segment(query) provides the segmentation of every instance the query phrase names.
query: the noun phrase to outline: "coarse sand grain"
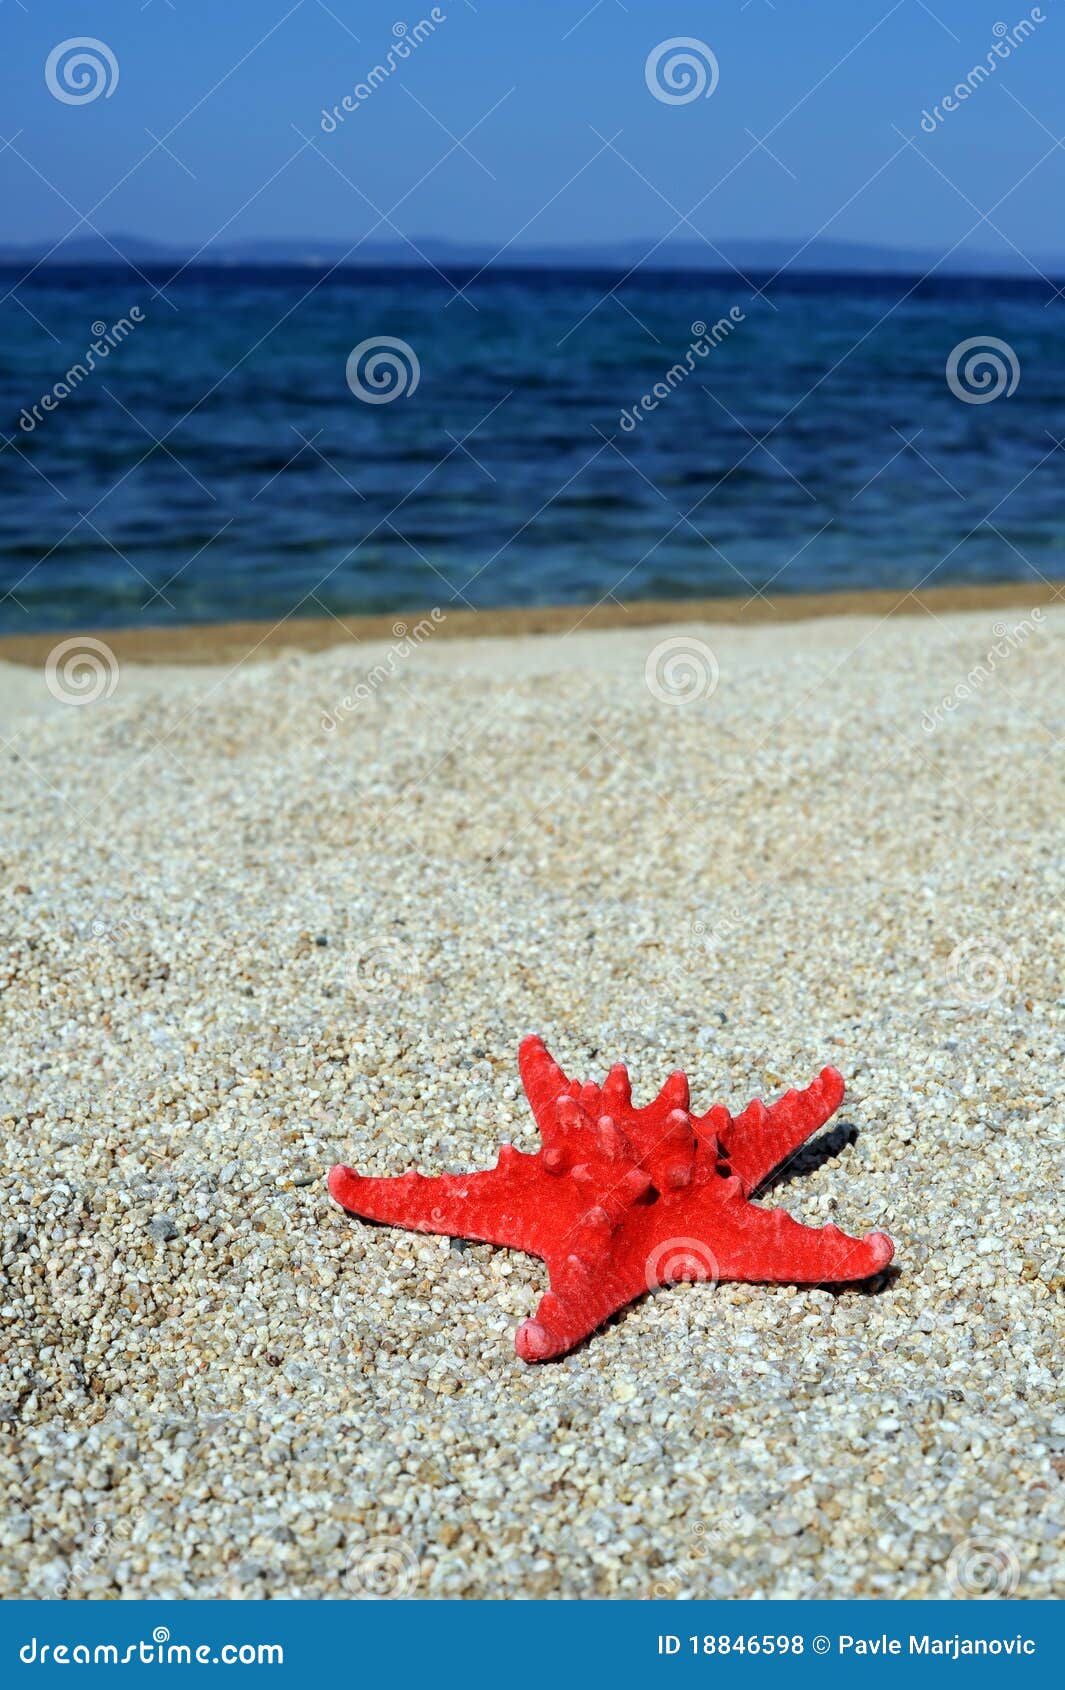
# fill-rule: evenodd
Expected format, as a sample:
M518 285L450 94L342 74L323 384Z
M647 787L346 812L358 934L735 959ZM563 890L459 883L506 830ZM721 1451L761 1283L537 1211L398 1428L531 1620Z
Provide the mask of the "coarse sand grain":
M1065 1422L1062 1411L1063 705L1065 611L1046 611L832 619L776 628L679 625L558 637L378 643L201 670L120 666L96 700L74 706L34 668L3 670L0 733L0 1250L0 1595L430 1597L1061 1596ZM867 1287L677 1286L648 1295L563 1361L528 1367L514 1355L512 1334L544 1289L543 1264L515 1253L358 1223L329 1202L324 1176L336 1160L376 1173L486 1166L501 1140L536 1143L515 1070L518 1039L541 1031L568 1072L587 1079L626 1059L641 1100L681 1065L698 1109L776 1095L833 1063L850 1086L840 1116L773 1194L804 1222L892 1233L897 1263Z

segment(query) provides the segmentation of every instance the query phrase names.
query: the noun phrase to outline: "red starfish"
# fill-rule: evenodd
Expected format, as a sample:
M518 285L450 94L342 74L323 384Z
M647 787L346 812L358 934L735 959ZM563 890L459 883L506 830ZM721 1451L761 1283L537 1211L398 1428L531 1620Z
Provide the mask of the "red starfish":
M650 1288L681 1280L729 1280L816 1284L863 1280L885 1268L895 1247L881 1231L856 1240L832 1225L807 1229L780 1209L762 1209L746 1201L753 1190L836 1111L844 1095L844 1081L830 1066L804 1092L792 1091L768 1108L757 1100L734 1118L719 1104L701 1118L690 1114L687 1077L675 1071L650 1106L634 1109L626 1067L612 1067L602 1087L567 1079L538 1037L524 1039L518 1056L521 1078L542 1138L542 1149L530 1155L504 1143L494 1170L426 1177L412 1171L396 1178L364 1178L343 1165L331 1169L329 1192L343 1208L366 1219L517 1248L547 1262L551 1289L515 1335L515 1349L526 1362L565 1354L620 1308Z

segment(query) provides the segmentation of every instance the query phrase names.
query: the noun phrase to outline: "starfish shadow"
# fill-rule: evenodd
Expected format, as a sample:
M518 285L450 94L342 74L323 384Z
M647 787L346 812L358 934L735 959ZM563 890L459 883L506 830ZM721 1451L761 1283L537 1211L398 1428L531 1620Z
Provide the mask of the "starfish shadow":
M858 1128L851 1122L841 1120L833 1127L799 1148L782 1164L771 1172L751 1194L754 1200L761 1200L773 1191L799 1177L814 1172L828 1161L833 1160L858 1140Z

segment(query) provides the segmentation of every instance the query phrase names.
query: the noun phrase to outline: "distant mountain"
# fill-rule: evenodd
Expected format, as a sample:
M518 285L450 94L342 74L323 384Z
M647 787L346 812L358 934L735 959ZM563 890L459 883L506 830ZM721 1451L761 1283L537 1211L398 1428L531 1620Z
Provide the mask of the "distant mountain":
M453 242L435 237L418 238L410 245L394 239L357 241L340 238L257 238L211 242L203 248L160 242L124 233L101 236L81 233L60 238L56 244L0 242L0 267L30 269L39 265L102 266L125 262L138 268L185 266L237 267L296 266L323 270L333 266L422 268L427 265L450 271L476 270L493 262L505 268L629 270L633 268L711 272L734 269L746 275L830 273L922 275L936 266L936 274L997 277L1037 275L1012 252L1004 254L956 250L940 265L934 252L828 239L722 239L710 244L674 237L662 241L632 240L596 245L511 246L502 251L488 243ZM1047 276L1065 276L1065 258L1035 255L1033 262Z

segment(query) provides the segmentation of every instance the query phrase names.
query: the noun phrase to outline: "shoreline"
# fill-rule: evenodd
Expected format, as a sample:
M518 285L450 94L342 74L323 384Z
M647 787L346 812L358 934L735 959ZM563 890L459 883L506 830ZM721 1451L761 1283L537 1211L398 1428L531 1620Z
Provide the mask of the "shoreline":
M1031 582L972 584L905 590L873 589L749 599L729 598L611 601L587 608L575 605L449 611L434 628L434 640L565 634L576 630L633 629L667 624L706 623L750 627L846 616L942 615L962 611L996 611L1050 604L1065 598L1065 583ZM59 629L43 633L0 636L0 662L37 667L62 639L93 638L105 641L121 663L191 665L221 663L244 658L254 652L265 658L289 651L320 652L348 642L396 640L431 612L429 608L392 614L234 621L212 624L109 629Z

